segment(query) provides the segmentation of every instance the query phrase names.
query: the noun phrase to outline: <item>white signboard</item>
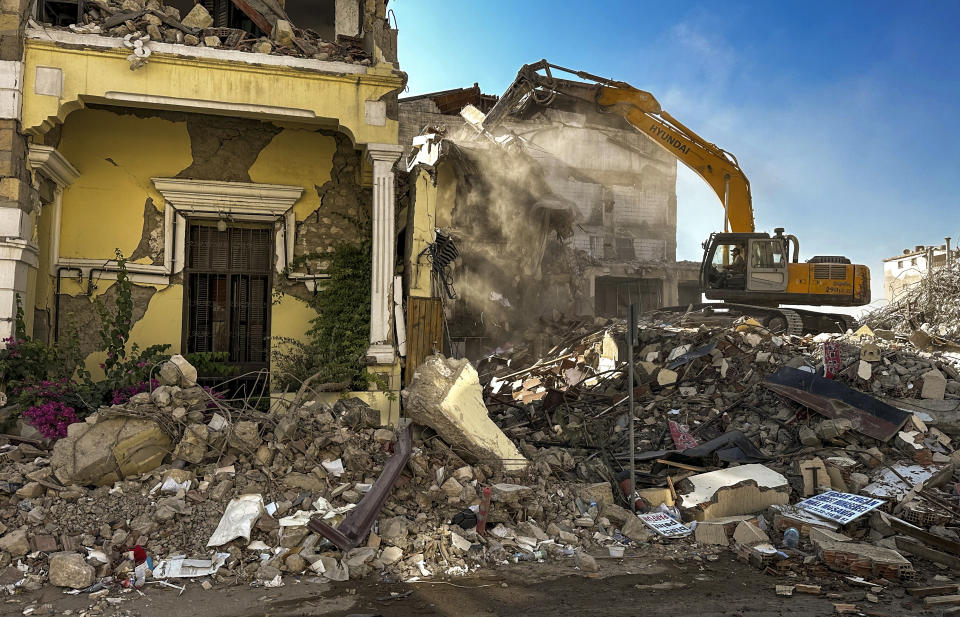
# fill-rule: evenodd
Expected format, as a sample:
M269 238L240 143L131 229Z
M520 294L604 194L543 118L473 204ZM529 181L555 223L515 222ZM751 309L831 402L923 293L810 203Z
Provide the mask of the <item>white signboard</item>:
M846 524L875 509L884 504L884 500L864 496L833 491L829 491L811 497L796 504L799 508L816 515L842 524Z
M684 537L691 533L691 529L664 513L660 512L651 512L637 515L646 525L655 531L660 535L666 537Z

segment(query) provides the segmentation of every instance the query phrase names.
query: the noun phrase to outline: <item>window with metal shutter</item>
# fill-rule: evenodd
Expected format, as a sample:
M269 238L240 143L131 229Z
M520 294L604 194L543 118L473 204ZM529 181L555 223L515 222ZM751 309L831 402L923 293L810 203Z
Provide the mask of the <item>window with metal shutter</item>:
M185 336L187 353L207 352L228 353L229 362L245 373L267 368L269 363L270 312L273 260L273 228L265 226L233 226L222 232L213 223L193 222L189 226L185 275L186 279Z

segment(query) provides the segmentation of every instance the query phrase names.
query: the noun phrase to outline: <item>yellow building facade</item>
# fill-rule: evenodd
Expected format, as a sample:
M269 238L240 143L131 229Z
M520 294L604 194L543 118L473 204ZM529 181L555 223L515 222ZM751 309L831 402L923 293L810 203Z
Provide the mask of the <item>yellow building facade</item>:
M393 324L395 252L393 166L399 155L396 97L406 78L373 43L372 62L366 64L153 42L148 63L132 71L123 39L30 25L24 28L21 61L3 61L3 71L14 74L17 115L33 202L17 210L17 252L0 253L0 323L9 337L18 296L29 333L50 343L77 331L89 368L97 369L94 297L110 297L117 273L116 251L124 255L134 288L134 322L131 345L169 344L173 353L229 349L232 362L250 370L269 368L271 343L279 337L302 339L314 314L308 303L325 276L323 254L360 233L349 221L366 218L371 222L373 241L371 328L367 362L397 390L398 361ZM396 417L396 403L382 396L377 402L386 416Z

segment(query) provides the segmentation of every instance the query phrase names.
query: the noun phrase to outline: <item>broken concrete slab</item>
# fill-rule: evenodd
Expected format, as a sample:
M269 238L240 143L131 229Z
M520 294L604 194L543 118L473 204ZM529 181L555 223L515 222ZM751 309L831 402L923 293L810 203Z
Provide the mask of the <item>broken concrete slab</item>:
M815 528L811 528L809 536L810 540L815 546L819 546L822 542L849 542L853 540L849 537L840 533L826 529L814 527Z
M854 542L822 541L817 547L817 554L821 561L831 569L864 577L881 577L890 580L903 580L909 578L913 572L912 564L899 553L893 550L862 543Z
M51 465L58 480L64 485L109 485L126 477L140 474L158 467L172 448L170 440L157 423L148 419L128 417L99 417L96 413L85 421L68 426L68 436L56 442L51 459Z
M686 516L699 521L709 520L727 516L756 513L776 504L788 504L790 490L788 480L782 475L760 464L748 464L696 475L683 480L679 489L680 507Z
M438 354L427 359L416 372L411 382L402 394L406 414L416 422L431 427L451 446L466 453L477 462L500 464L508 471L518 471L526 468L529 462L490 418L483 400L483 395L476 371L468 360L447 359Z
M916 464L896 463L890 468L885 467L877 470L871 477L871 482L861 490L862 494L881 499L899 501L915 487L921 484L927 488L939 486L949 480L953 473L954 464L922 465ZM909 481L909 486L901 477Z

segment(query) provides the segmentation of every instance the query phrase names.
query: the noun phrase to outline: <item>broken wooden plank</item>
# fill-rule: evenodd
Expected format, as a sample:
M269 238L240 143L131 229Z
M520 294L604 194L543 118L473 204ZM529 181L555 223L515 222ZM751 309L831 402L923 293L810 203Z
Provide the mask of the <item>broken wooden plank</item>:
M928 596L937 595L948 595L957 592L960 588L957 584L952 584L950 585L945 585L925 587L910 588L906 590L911 596L923 598Z
M929 547L920 542L913 539L901 536L897 536L895 540L897 548L919 557L926 559L933 562L943 564L956 569L960 569L960 557L956 557Z
M821 585L796 584L795 587L795 591L799 593L815 594L816 595L821 593Z
M944 606L955 605L960 604L960 595L954 594L956 595L931 596L924 598L923 602L925 607Z
M145 10L138 10L136 11L132 11L117 13L106 19L100 25L101 29L105 31L124 23L129 20L133 21L137 20L148 12Z
M272 24L263 15L244 0L232 0L235 6L249 18L251 19L256 26L262 30L265 35L270 36L272 32L273 28Z
M955 555L960 556L960 543L932 534L918 527L891 515L880 512L881 519L895 530L922 541L927 544L947 551Z
M311 57L319 52L319 49L307 40L303 38L299 37L295 37L293 43L294 41L295 46L299 48L301 52L310 57Z
M707 472L709 468L700 467L676 462L665 459L656 459L655 462L666 465L675 467L689 471L698 472L698 473Z

